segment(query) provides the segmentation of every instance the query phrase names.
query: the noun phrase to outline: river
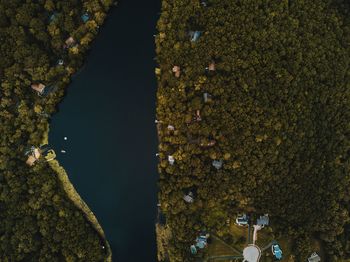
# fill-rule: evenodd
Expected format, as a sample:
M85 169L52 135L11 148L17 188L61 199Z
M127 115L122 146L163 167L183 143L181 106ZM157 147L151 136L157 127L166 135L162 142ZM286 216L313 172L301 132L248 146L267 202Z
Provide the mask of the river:
M52 117L49 138L50 145L55 149L59 162L66 170L74 186L96 216L104 230L113 252L113 261L124 262L133 261L156 262L156 248L155 227L157 196L157 160L155 156L157 149L157 137L155 124L156 80L154 74L155 63L153 59L155 55L154 38L156 22L160 12L160 0L141 1L137 0L120 0L118 5L111 12L87 57L83 70L76 76L68 87L65 99L59 106L59 112ZM59 151L66 150L65 154Z

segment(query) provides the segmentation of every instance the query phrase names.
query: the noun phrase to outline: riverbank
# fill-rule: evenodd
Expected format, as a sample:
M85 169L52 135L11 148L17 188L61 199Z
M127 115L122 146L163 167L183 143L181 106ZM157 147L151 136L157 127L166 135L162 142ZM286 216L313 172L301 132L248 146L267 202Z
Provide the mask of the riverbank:
M98 232L99 236L103 243L102 245L106 250L107 256L105 262L112 262L112 251L110 246L107 240L104 232L96 217L89 207L81 197L70 180L68 175L64 168L62 167L56 159L55 159L48 162L50 166L57 176L59 180L64 191L72 202L84 215L87 220L94 229ZM49 144L48 138L49 130L49 125L48 123L47 130L44 134L42 144L45 145Z
M92 226L98 233L100 237L103 242L103 245L106 250L107 255L106 260L108 262L112 262L112 252L109 244L107 240L104 232L102 228L94 214L75 189L68 176L64 168L59 165L58 161L54 160L49 162L50 165L57 175L61 183L63 188L70 200L74 203L77 208L83 212L86 218Z

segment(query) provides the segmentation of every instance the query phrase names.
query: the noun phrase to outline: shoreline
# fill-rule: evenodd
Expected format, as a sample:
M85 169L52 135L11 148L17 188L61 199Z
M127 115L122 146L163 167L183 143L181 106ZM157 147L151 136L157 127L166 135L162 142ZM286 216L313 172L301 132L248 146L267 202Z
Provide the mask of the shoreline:
M56 173L57 177L60 182L63 189L67 196L72 202L75 206L75 207L81 211L88 222L97 233L107 249L107 262L112 262L112 251L108 241L107 240L104 232L95 215L89 207L76 190L73 184L69 179L69 177L65 169L60 164L58 160L54 159L54 160L48 162L49 166ZM48 138L49 130L49 121L47 124L47 129L43 136L42 144L49 144Z
M82 198L75 188L72 182L70 181L69 176L64 167L60 165L58 160L54 159L54 160L48 162L49 166L55 173L66 195L76 208L82 212L84 217L91 226L97 233L101 241L106 249L106 253L107 257L105 261L108 262L112 262L112 250L103 230L103 229L95 215L86 203ZM42 144L49 144L49 135L51 119L53 115L59 113L59 107L60 103L64 100L67 95L68 89L69 84L83 71L86 65L86 60L93 47L95 41L99 33L98 33L94 40L90 44L88 48L85 52L82 66L74 71L74 73L69 77L69 81L65 86L63 95L59 98L59 102L55 106L55 110L50 116L47 120L47 126L45 131L43 135ZM105 26L106 21L113 10L117 5L117 1L116 0L108 11L102 25L100 26L99 31Z

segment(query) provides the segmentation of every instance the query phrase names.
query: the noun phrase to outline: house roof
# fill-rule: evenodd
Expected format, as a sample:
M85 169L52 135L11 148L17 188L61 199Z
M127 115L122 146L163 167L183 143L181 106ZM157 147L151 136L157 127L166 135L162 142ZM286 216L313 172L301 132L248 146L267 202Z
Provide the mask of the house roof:
M51 14L49 18L49 20L51 23L54 19L55 21L55 17L56 18L58 13L56 12L55 12Z
M35 148L31 150L31 154L28 157L26 163L27 164L30 166L34 165L35 162L40 158L41 154L38 148Z
M30 166L34 165L34 163L38 160L36 158L31 155L29 156L28 157L28 158L26 162L26 164Z
M33 151L33 156L37 159L39 159L41 155L41 154L38 148L35 148Z
M40 83L38 84L33 84L32 83L31 88L41 94L42 93L44 92L45 86L45 85Z
M190 250L191 248L191 253L194 254L198 253L197 252L196 246L195 245L191 245Z
M193 203L194 200L192 196L188 194L189 195L186 195L182 198L188 203Z
M212 164L216 169L220 169L222 167L223 163L223 161L221 160L213 160Z
M173 156L171 155L169 155L168 157L168 161L172 166L174 164L175 160Z
M176 74L174 75L178 78L179 76L180 78L181 70L179 66L174 66L172 69L172 71Z
M75 44L76 43L75 39L71 36L65 41L65 43L67 46L71 46Z
M199 31L190 31L191 41L194 42L198 40L201 34L201 32Z
M215 62L211 62L209 65L208 70L211 71L215 71Z
M321 259L317 253L315 251L308 259L309 262L317 262L321 261Z
M261 217L257 219L257 225L263 226L268 225L269 225L269 219L268 215L263 215L265 216L259 216Z
M199 236L198 238L197 236L196 242L196 246L201 249L203 249L207 244L207 240L206 236Z
M88 13L84 13L81 17L82 20L85 24L90 18L90 17Z
M203 97L205 103L209 101L209 99L210 101L212 97L209 93L205 93L204 92Z

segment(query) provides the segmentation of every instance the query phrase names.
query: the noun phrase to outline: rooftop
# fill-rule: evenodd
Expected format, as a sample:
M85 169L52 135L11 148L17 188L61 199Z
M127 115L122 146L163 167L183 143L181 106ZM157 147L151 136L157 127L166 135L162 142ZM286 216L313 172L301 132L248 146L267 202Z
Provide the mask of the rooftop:
M65 41L65 46L63 47L67 48L71 47L76 44L76 43L75 39L71 36Z
M321 259L317 253L315 252L308 258L308 262L317 262L321 261Z
M169 155L168 157L168 161L172 166L174 164L175 160L173 156Z
M213 160L212 164L218 171L221 167L222 169L223 161L222 160Z
M34 165L35 162L40 158L41 154L38 148L32 147L27 159L26 164L30 166Z
M211 101L212 100L212 96L208 93L204 93L203 96L204 102L206 103Z
M211 62L208 67L208 70L211 71L215 71L215 62Z
M36 92L40 95L44 93L45 85L41 83L37 84L32 84L31 87L33 90L38 91Z
M82 20L85 24L88 20L89 22L90 17L91 16L87 13L84 13L81 17Z
M194 201L193 194L194 193L190 192L182 198L188 203L193 203Z
M201 32L199 31L190 31L190 33L189 33L191 38L191 42L196 42L199 38L201 34Z
M178 66L174 66L172 69L172 70L175 74L175 77L178 77L176 78L180 77L181 71L180 67Z
M267 214L263 216L259 216L261 217L257 219L257 225L262 226L269 225L269 217Z
M51 22L55 20L57 16L57 12L55 12L51 14L49 18L50 23Z

